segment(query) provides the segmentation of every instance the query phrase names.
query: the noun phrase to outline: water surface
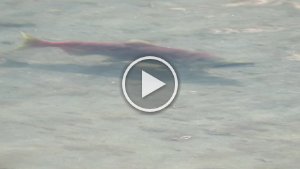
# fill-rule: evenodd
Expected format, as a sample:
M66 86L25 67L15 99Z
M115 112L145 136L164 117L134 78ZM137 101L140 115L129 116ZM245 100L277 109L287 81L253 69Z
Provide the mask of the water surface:
M230 0L222 1L216 0L128 1L115 0L109 1L83 0L69 1L3 0L0 4L0 48L1 52L0 81L0 168L6 169L29 168L33 169L120 168L127 169L156 168L219 169L229 168L260 169L270 168L275 169L287 168L292 169L299 169L300 148L300 105L300 42L300 2L295 0ZM173 105L164 111L154 115L141 114L128 105L121 94L120 79L125 63L108 64L104 57L97 55L81 57L70 55L58 49L49 48L14 51L21 43L19 31L26 32L42 38L56 40L105 41L126 41L130 39L140 39L171 47L204 51L224 59L229 62L254 62L253 66L222 67L216 68L209 65L204 68L200 66L193 69L193 77L186 72L181 82L179 95Z

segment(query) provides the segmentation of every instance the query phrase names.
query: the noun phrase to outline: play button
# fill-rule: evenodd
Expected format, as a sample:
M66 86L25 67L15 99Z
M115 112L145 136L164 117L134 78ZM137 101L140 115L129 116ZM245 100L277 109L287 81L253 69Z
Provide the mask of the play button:
M147 96L153 92L159 89L164 86L165 86L165 83L154 77L148 73L142 70L142 98L146 97Z
M178 87L178 79L175 71L171 65L166 61L158 57L152 56L145 56L134 61L127 67L123 75L122 84L122 90L125 97L128 102L135 108L141 111L146 112L156 112L161 110L167 107L171 104L175 97L177 93Z

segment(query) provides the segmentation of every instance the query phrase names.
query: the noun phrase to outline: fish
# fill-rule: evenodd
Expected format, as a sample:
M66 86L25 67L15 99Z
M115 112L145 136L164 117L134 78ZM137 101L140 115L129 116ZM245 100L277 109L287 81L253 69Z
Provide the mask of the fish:
M159 57L167 61L174 66L181 70L194 71L198 72L204 69L211 68L224 68L231 67L248 66L252 66L255 64L252 62L229 62L221 58L215 56L206 52L195 51L162 46L151 43L146 41L138 40L134 40L122 42L96 42L74 41L51 41L37 38L27 33L21 32L23 40L23 45L17 49L38 48L43 48L52 47L61 49L71 55L83 56L88 55L100 55L109 57L108 61L113 62L118 61L128 63L138 58L146 56L154 56Z
M194 51L167 47L161 46L145 41L137 40L133 40L125 42L92 42L70 41L66 41L58 42L39 39L31 35L21 32L23 39L23 46L20 48L27 48L32 47L37 48L52 47L59 48L70 54L75 55L100 55L109 56L111 59L123 61L130 61L135 59L139 57L148 56L153 56L160 57L169 61L176 61L180 62L188 60L214 60L218 59L214 56L205 52Z
M69 54L82 56L85 55L103 55L112 58L111 62L93 64L89 65L74 64L70 63L62 64L33 63L15 60L12 56L15 50L6 52L0 56L0 66L6 67L21 68L27 67L29 68L53 71L67 72L72 73L80 73L94 75L109 76L113 76L117 75L119 71L127 66L127 62L134 60L138 57L149 56L157 56L167 60L173 66L180 77L180 79L186 82L198 83L213 83L235 85L236 81L229 79L212 75L205 70L208 68L222 68L253 65L255 63L249 62L229 62L223 59L207 53L203 52L181 49L160 46L147 42L143 41L113 42L93 42L71 41L51 41L37 38L31 35L25 33L21 33L24 41L22 46L16 49L21 50L31 48L45 48L52 47L61 49ZM156 65L146 65L154 68L159 69ZM17 52L15 54L19 55L21 53ZM125 63L117 61L125 61Z

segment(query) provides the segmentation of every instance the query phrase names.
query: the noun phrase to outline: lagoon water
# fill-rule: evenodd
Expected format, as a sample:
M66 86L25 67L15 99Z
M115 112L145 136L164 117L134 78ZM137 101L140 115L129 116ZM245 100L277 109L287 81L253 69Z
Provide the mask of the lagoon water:
M81 0L39 1L35 0L1 0L0 5L0 131L0 169L81 169L85 168L126 169L228 169L298 169L300 164L300 2L295 0L184 0L158 1L116 0L109 1ZM179 96L168 109L156 114L143 114L133 109L123 98L120 85L120 78L126 64L109 61L106 56L97 55L87 56L75 56L55 48L34 48L23 50L13 50L23 43L18 32L26 32L40 38L58 41L68 40L91 41L126 41L132 39L140 39L170 47L204 51L230 62L253 62L251 66L216 67L212 64L193 68L193 77L188 72L182 73Z

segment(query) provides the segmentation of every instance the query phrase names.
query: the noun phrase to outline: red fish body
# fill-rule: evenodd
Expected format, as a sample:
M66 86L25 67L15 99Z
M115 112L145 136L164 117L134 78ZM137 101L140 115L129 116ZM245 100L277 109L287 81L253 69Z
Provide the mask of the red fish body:
M152 56L156 56L172 60L184 60L188 59L189 60L193 59L200 60L214 60L215 58L209 54L195 51L191 51L180 49L164 47L144 42L134 41L136 42L115 42L117 43L109 42L81 42L75 41L55 42L37 39L22 32L23 37L25 40L25 46L34 47L55 47L60 48L64 50L69 53L76 55L93 55L98 54L112 57L113 59L126 61L131 60L137 57L147 56L151 55Z

